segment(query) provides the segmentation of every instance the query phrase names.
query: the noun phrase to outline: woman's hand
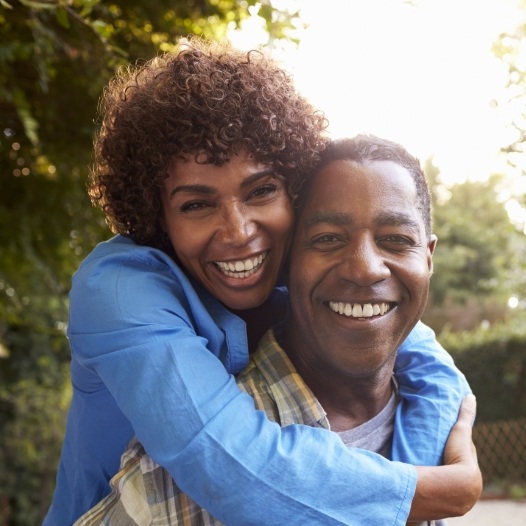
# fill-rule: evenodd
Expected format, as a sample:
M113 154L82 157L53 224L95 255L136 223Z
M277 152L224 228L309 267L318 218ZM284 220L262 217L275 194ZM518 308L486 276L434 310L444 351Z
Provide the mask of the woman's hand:
M444 466L434 467L417 467L418 477L417 486L409 517L409 521L433 520L464 515L474 506L480 496L482 489L482 477L478 463L476 450L472 440L472 427L476 412L476 398L472 395L468 395L464 399L459 412L457 423L453 426L444 450Z

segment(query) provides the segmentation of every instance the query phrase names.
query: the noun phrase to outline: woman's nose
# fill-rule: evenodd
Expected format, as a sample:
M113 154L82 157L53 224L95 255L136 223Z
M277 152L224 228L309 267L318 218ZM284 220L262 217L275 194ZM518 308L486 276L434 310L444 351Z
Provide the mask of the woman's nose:
M221 241L227 243L235 245L240 245L245 243L254 236L257 229L256 223L248 208L239 203L234 203L226 206L222 214L222 222L220 230Z

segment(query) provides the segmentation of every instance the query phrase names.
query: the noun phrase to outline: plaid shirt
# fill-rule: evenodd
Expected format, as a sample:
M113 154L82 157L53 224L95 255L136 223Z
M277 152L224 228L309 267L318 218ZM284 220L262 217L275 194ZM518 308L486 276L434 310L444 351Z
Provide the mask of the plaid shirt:
M111 481L112 492L76 522L75 526L109 525L113 526L150 525L166 526L185 525L216 526L222 524L179 489L167 471L152 460L138 441L134 438L121 458L121 469ZM269 419L278 422L282 427L292 424L302 424L330 429L325 412L317 400L298 374L290 361L275 339L273 331L269 331L261 341L257 351L252 357L246 369L236 379L239 387L254 398L256 408L265 411Z

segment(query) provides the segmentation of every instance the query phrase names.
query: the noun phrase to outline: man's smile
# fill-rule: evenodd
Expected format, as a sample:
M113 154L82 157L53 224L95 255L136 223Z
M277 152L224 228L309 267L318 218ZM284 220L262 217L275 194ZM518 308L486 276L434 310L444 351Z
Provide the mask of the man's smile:
M341 315L356 318L369 318L375 316L381 316L387 313L391 308L391 304L386 302L376 303L366 303L364 304L354 303L334 302L332 301L327 304L331 310Z

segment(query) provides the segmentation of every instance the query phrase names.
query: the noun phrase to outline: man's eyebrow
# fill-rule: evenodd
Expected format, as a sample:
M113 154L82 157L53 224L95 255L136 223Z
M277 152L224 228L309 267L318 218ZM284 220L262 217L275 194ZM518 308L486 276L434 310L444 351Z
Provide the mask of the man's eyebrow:
M377 218L376 223L380 226L387 226L391 225L402 226L406 226L416 230L420 230L420 225L418 221L412 215L406 214L402 212L384 212Z
M319 211L315 213L305 221L305 227L307 228L323 223L327 223L339 226L343 226L347 225L352 224L353 220L352 215L342 212L327 210Z
M340 226L344 226L351 225L354 221L352 214L338 211L324 210L315 213L305 221L305 227L307 228L324 223ZM378 226L387 226L391 225L402 226L406 226L419 231L420 226L417 220L411 215L400 212L384 212L377 217L375 221Z

